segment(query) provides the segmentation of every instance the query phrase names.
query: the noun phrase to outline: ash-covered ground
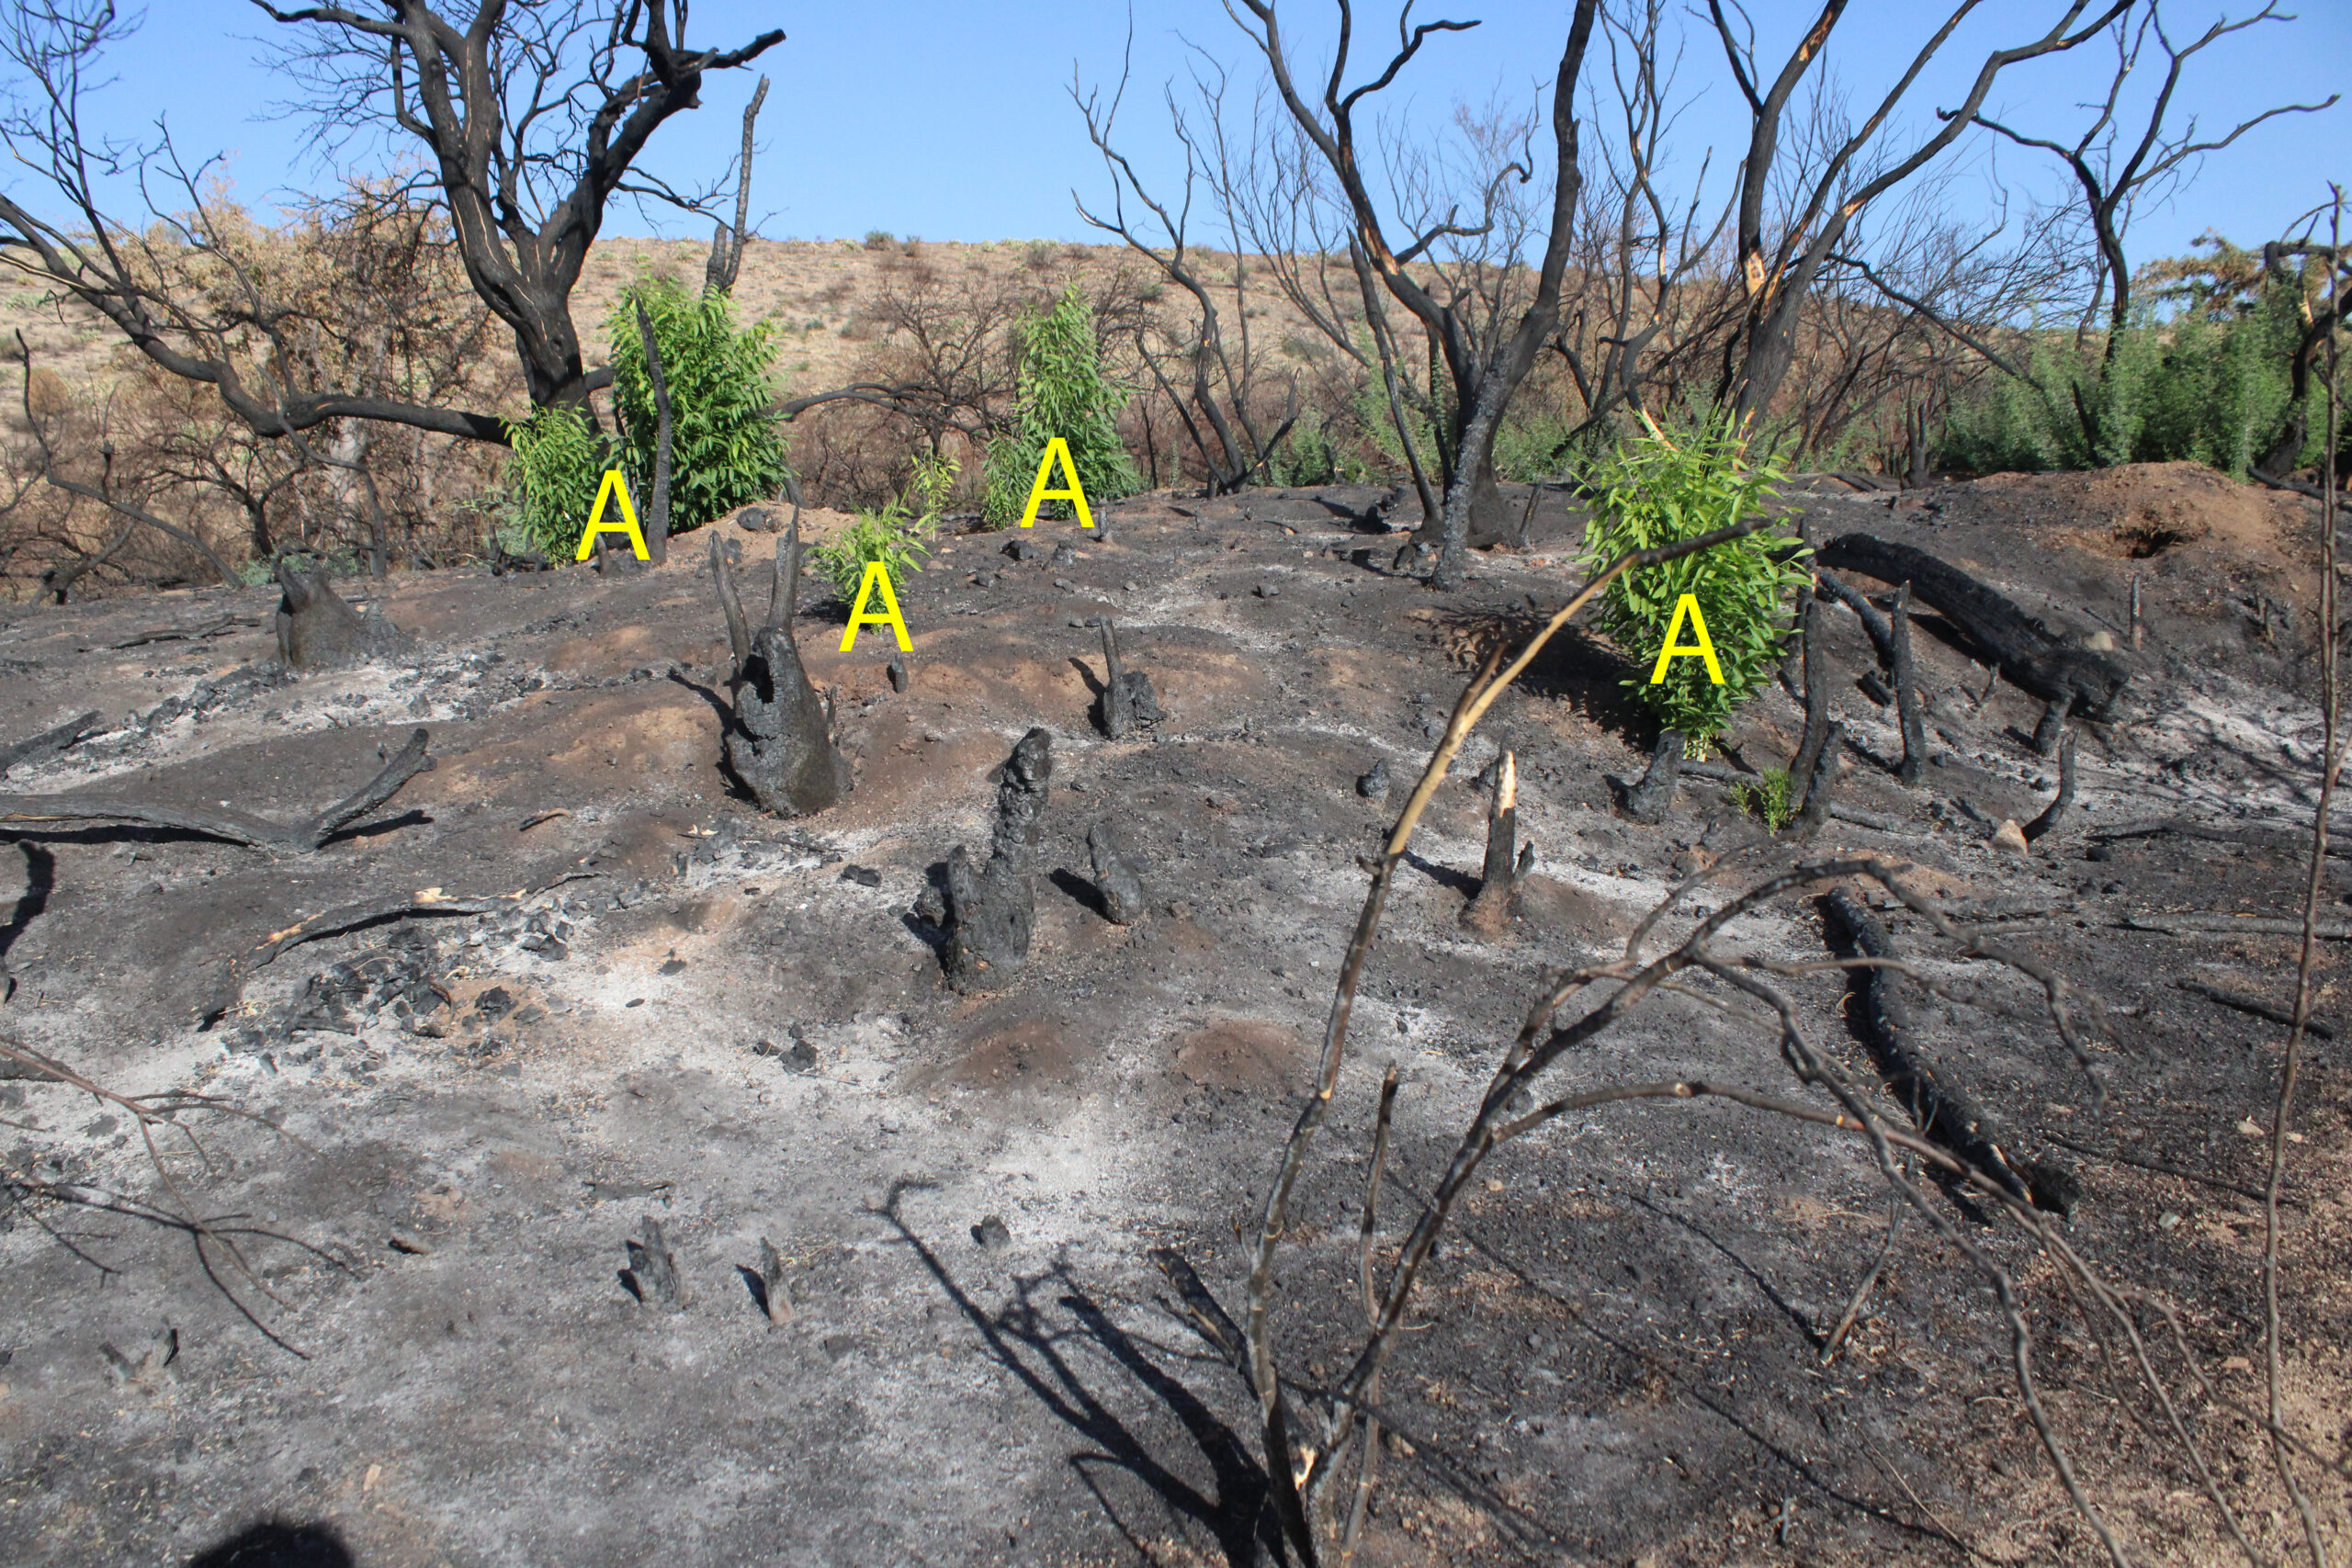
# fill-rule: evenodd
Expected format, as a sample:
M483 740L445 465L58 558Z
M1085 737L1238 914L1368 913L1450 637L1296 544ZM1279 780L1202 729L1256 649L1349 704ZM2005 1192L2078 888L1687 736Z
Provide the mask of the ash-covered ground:
M1486 641L1555 610L1576 582L1574 516L1544 498L1526 549L1488 553L1451 596L1395 572L1377 491L1131 501L1097 537L1066 525L953 538L899 592L917 646L896 692L885 632L838 653L843 610L805 591L797 637L856 770L841 807L786 822L731 791L718 761L730 660L700 536L658 571L399 577L381 605L414 645L359 668L289 678L273 668L273 587L14 610L0 634L0 742L96 708L102 729L4 787L106 792L296 820L356 788L422 725L437 765L314 853L273 853L160 828L9 825L0 836L0 1031L124 1095L199 1092L275 1124L210 1114L158 1139L168 1190L122 1110L19 1068L0 1088L0 1151L40 1180L202 1214L210 1242L122 1212L0 1192L0 1557L21 1563L1236 1563L1253 1561L1262 1495L1251 1401L1173 1306L1149 1249L1178 1247L1236 1313L1260 1205L1306 1081L1374 852ZM2258 1188L2283 1030L2177 982L2288 1002L2292 939L2131 930L2152 911L2291 913L2303 867L2290 848L2102 830L2162 818L2223 826L2306 821L2317 782L2314 527L2296 506L2154 470L2136 498L2014 479L1882 497L1826 481L1798 500L1814 539L1859 529L1931 550L2135 668L2128 709L2079 726L2075 815L2023 857L1991 840L2048 802L2056 769L2030 741L2043 705L1989 673L1932 615L1917 623L1933 764L1905 790L1894 716L1855 682L1876 660L1854 617L1836 611L1847 808L1819 841L1901 860L1914 886L2034 951L2111 1011L2105 1109L2032 1011L1915 1002L1917 1026L1984 1100L2079 1175L2073 1242L2182 1303L2190 1343L2230 1396L2258 1399L2260 1206L2211 1182ZM1395 1427L1364 1562L1935 1562L2091 1560L2017 1404L2007 1331L1956 1253L1913 1232L1834 1363L1820 1344L1881 1245L1884 1189L1849 1135L1679 1102L1572 1116L1498 1154L1427 1277L1384 1399ZM1376 1084L1392 1063L1403 1077L1381 1235L1393 1249L1547 971L1609 954L1675 882L1764 833L1726 784L1687 778L1663 827L1622 818L1610 783L1639 774L1653 739L1617 650L1572 632L1501 702L1439 793L1393 894L1329 1128L1307 1173L1283 1274L1283 1346L1303 1385L1334 1373L1358 1326L1355 1237ZM2340 1456L2352 1309L2345 1275L2352 1089L2340 1038L2312 1042L2285 1238L2290 1422ZM912 912L953 845L986 842L997 766L1033 725L1051 731L1054 761L1030 964L993 995L945 987L936 930ZM2033 1304L2046 1382L2090 1484L2148 1560L2211 1562L2222 1540L2184 1470L2108 1400L2091 1338L2048 1294ZM1696 1077L1787 1089L1770 1027L1697 993L1662 998L1561 1070L1568 1082ZM1532 876L1506 935L1465 931L1487 814L1480 773L1511 747ZM232 957L321 912L433 887L449 903L538 889L481 915L401 918L284 952L202 1026ZM1094 723L1104 614L1165 710L1156 728L1114 743ZM1108 822L1141 868L1148 912L1125 927L1103 918L1086 842ZM1801 962L1826 955L1818 910L1798 898L1739 924L1740 949ZM1728 751L1755 767L1785 763L1803 714L1776 688L1744 712ZM1796 984L1824 1042L1865 1075L1839 978ZM2030 1283L2047 1279L2018 1237L1953 1213ZM2331 944L2318 1016L2352 1027ZM2030 1005L2020 982L1955 961L1951 973ZM647 1220L673 1259L683 1306L665 1301ZM2146 648L2126 632L2132 575L2144 578ZM722 525L755 567L775 538ZM2223 1436L2242 1481L2267 1459ZM2342 1483L2315 1501L2341 1538Z

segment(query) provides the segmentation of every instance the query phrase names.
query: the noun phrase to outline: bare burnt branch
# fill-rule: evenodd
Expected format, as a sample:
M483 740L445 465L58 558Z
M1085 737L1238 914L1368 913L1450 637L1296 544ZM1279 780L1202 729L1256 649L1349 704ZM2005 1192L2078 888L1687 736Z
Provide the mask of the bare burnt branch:
M102 726L103 715L94 710L21 741L0 747L0 778L4 778L14 767L41 761L66 750Z
M428 732L420 727L379 774L358 792L299 824L277 824L241 812L72 793L40 795L0 795L0 823L119 821L194 832L250 847L290 853L311 853L323 847L342 829L390 799L410 779L435 766L426 752Z
M2059 745L2060 780L2056 794L2047 807L2023 827L2022 830L2029 842L2036 842L2045 836L2058 830L2064 824L2074 797L2076 775L2075 758L2075 734L2069 729Z

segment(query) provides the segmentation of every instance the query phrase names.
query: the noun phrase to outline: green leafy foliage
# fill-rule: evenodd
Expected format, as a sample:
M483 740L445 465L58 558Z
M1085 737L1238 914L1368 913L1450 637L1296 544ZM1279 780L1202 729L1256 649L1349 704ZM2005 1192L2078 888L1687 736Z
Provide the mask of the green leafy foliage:
M1695 752L1720 731L1733 711L1773 677L1790 626L1788 608L1794 588L1808 577L1789 537L1761 531L1700 553L1624 574L1605 593L1600 621L1610 636L1640 667L1626 682L1668 728L1681 732ZM1743 438L1726 423L1689 431L1676 440L1658 431L1631 439L1594 475L1595 497L1585 541L1589 560L1595 569L1627 550L1674 544L1743 521L1766 506L1783 474L1771 461L1750 462ZM1668 636L1677 604L1685 593L1695 596L1724 682L1714 685L1701 658L1673 659L1661 683L1650 684L1654 662ZM1686 647L1698 640L1687 622L1677 641Z
M1142 488L1141 479L1117 432L1115 420L1130 395L1103 375L1091 308L1073 283L1048 312L1025 316L1020 325L1019 400L1012 429L989 443L984 465L983 514L990 525L1000 526L1020 520L1049 441L1057 435L1066 440L1090 506L1134 493ZM1058 518L1072 515L1066 501L1046 503ZM1051 480L1056 487L1068 481L1057 468Z
M635 310L641 300L652 326L673 405L672 534L695 528L780 491L787 469L784 443L768 411L775 400L768 377L778 348L769 321L738 331L727 296L690 297L679 282L645 276L625 289L606 324L616 397L625 434L624 469L642 518L649 501L657 445L657 412Z
M905 492L878 509L861 509L854 522L834 541L814 547L808 553L811 564L844 602L853 601L869 562L884 562L894 585L922 569L922 560L929 555L938 522L952 495L959 467L953 459L924 455L915 458L913 478Z
M1793 816L1793 791L1791 774L1786 769L1767 769L1755 784L1735 784L1731 790L1738 804L1757 816L1772 833L1779 833Z
M539 409L526 421L506 424L514 457L508 468L509 511L523 534L551 559L569 559L576 550L604 474L613 462L613 442L592 427L581 411L561 406Z

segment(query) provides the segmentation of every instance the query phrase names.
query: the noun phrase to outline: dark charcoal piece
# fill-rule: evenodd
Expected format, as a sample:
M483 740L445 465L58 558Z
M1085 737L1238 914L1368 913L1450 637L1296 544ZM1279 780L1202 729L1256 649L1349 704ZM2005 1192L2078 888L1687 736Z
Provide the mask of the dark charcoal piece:
M885 669L890 685L894 692L904 694L910 682L910 670L904 653L893 657Z
M724 738L728 762L763 808L788 817L809 815L836 804L851 788L851 770L833 738L833 714L808 681L792 635L799 554L797 526L779 541L769 618L757 631L749 631L725 557L714 536L710 554L736 658L735 722Z
M1650 762L1641 781L1630 786L1619 785L1619 804L1624 814L1638 821L1654 825L1663 821L1670 809L1679 781L1679 767L1687 744L1682 733L1668 729L1660 733Z
M785 1265L778 1251L767 1236L761 1237L761 1263L758 1271L751 1276L758 1282L757 1302L770 1322L777 1325L791 1321L795 1314L785 1283Z
M1042 547L1027 537L1016 537L1003 547L1002 553L1018 561L1023 562L1038 558L1046 553Z
M988 1251L1002 1251L1011 1246L1009 1231L1001 1218L991 1213L971 1228L975 1242Z
M2074 706L2074 694L2070 692L2048 703L2032 738L2036 755L2048 759L2056 753L2062 738L2065 733L2065 722Z
M1915 600L1940 613L1991 655L2001 671L2025 689L2052 701L2072 693L2076 711L2093 717L2106 717L2132 678L2124 664L2099 653L2070 645L1991 588L1923 550L1857 533L1845 535L1820 547L1818 558L1823 566L1861 572L1889 583L1911 582Z
M1828 724L1820 750L1815 753L1806 783L1804 803L1795 821L1798 837L1809 838L1818 831L1828 818L1845 729L1842 722Z
M1109 823L1098 821L1089 829L1088 841L1097 888L1107 916L1114 924L1130 924L1145 913L1146 897L1141 880L1119 845Z
M1148 673L1123 669L1112 617L1102 616L1100 623L1106 667L1106 684L1099 704L1102 727L1110 739L1122 739L1136 726L1155 724L1163 717Z
M1033 874L1051 773L1050 733L1041 728L1030 729L998 773L999 789L997 820L987 862L977 863L965 846L957 845L948 856L946 909L949 933L943 958L950 984L958 989L988 989L1024 967L1034 928Z
M738 513L736 519L737 525L748 532L775 532L781 526L781 521L777 514L767 508L760 506L751 506Z
M1390 778L1385 759L1376 760L1371 770L1357 779L1356 789L1360 795L1374 801L1385 800L1390 788Z
M841 875L841 880L871 888L878 888L883 883L882 874L875 869L852 864L845 867Z
M323 669L358 661L398 649L402 639L399 632L375 609L364 616L334 592L323 566L304 576L288 559L280 558L276 572L283 595L274 619L281 661L291 670Z
M1850 983L1862 1002L1856 1023L1886 1084L1926 1135L2000 1185L2041 1208L2064 1214L2070 1212L2079 1190L2072 1172L2050 1158L2020 1163L2012 1153L2019 1147L1920 1045L1901 991L1902 977L1887 968L1870 966L1854 970ZM1900 960L1901 954L1885 929L1855 896L1839 888L1822 901L1833 950L1873 959Z
M673 1312L684 1310L690 1298L677 1271L674 1257L667 1247L661 1224L649 1215L641 1219L641 1239L624 1242L630 1266L622 1271L623 1281L639 1300L648 1305L659 1305Z
M91 711L20 742L0 746L0 778L16 766L42 761L67 749L103 724L103 716L98 711Z

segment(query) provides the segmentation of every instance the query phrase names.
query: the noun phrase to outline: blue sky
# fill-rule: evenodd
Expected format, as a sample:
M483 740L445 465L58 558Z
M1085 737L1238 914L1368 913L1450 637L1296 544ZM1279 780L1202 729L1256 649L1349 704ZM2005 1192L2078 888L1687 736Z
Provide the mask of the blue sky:
M1073 67L1090 84L1115 80L1130 19L1124 8L1074 1L779 5L768 0L697 0L689 41L732 44L771 27L789 35L751 71L711 79L702 109L675 118L658 137L650 167L682 179L724 167L759 69L775 78L762 122L755 207L772 238L857 236L873 228L934 240L1088 239L1069 193L1100 194L1104 179L1068 95ZM288 89L259 58L277 26L241 0L177 0L151 6L143 27L108 62L119 80L92 105L102 128L134 134L164 114L184 152L228 152L238 195L261 205L278 193L332 183L305 125L267 113ZM2324 197L2326 178L2352 179L2352 105L2272 123L2207 162L2194 186L2166 209L2143 214L2131 247L2136 258L2177 253L2207 227L2255 243ZM1481 17L1475 32L1434 38L1387 97L1411 125L1440 128L1453 101L1499 95L1532 101L1557 61L1566 6L1515 0L1424 2L1416 17ZM2304 0L2302 18L2225 41L2201 56L2184 97L2209 127L2224 126L2270 103L2318 99L2352 77L2352 3ZM1157 85L1184 65L1187 39L1235 67L1242 97L1255 78L1246 43L1216 0L1144 0L1133 11L1136 78L1124 135L1147 170L1165 175L1168 142ZM1859 0L1830 47L1826 64L1859 97L1876 98L1926 32L1920 6ZM1690 39L1679 91L1690 100L1676 144L1685 168L1712 145L1720 179L1744 148L1745 119L1711 34ZM2103 88L2108 58L2094 49L2015 69L1997 84L1990 105L2013 123L2054 133L2083 119L2075 101ZM1917 115L1956 99L1984 50L2036 34L2057 8L2052 0L1986 0L1917 91ZM1991 212L1997 189L2054 191L2050 163L2009 149L1993 162L1978 156L1949 197L1964 219ZM1763 52L1777 60L1811 17L1814 5L1759 0L1753 6ZM1325 60L1330 6L1294 0L1285 8L1302 62ZM1394 39L1391 11L1365 5L1359 60ZM2200 30L2215 10L2173 1L2178 37ZM607 233L647 232L648 224L625 205L610 216ZM669 221L667 231L703 233L703 224Z

